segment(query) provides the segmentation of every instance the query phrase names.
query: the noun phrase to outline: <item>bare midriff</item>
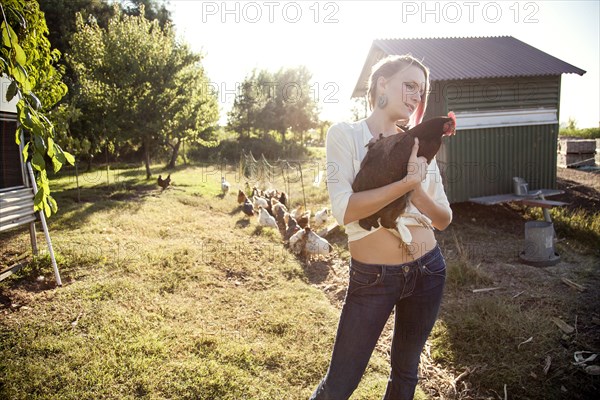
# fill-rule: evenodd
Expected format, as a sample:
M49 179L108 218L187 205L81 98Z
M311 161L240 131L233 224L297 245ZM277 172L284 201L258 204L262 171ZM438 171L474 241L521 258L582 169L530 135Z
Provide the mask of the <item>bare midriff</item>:
M433 231L427 228L418 226L407 226L412 235L412 240L408 247L413 254L410 254L406 246L401 246L400 238L387 229L380 229L358 240L349 242L349 250L352 257L358 261L369 264L383 264L394 265L406 263L419 258L430 250L434 249L437 243Z

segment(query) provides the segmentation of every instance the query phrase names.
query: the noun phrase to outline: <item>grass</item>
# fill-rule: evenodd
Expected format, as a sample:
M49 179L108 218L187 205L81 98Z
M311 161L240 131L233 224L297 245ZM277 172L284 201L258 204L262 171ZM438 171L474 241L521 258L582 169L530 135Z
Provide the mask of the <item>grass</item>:
M559 136L564 137L572 137L576 138L589 139L600 138L600 128L595 128L573 129L569 129L565 128L559 130Z
M553 224L559 235L568 237L591 249L596 249L596 251L600 251L598 244L600 241L600 211L596 211L579 208L573 210L566 208L555 207L550 210L550 214ZM544 220L543 212L536 207L528 207L526 213L532 218L538 220Z
M235 193L246 184L236 167L192 164L172 171L173 188L160 193L154 181L146 181L143 168L111 169L107 185L105 169L80 176L80 203L74 178L68 174L53 178L53 187L60 211L48 221L64 285L56 290L47 254L37 257L26 267L0 285L0 399L37 399L307 399L326 371L340 313L323 292L313 286L304 264L282 246L278 232L262 227L239 211ZM448 262L448 286L440 318L431 337L433 362L450 371L472 370L466 379L470 394L458 398L501 398L504 383L514 398L562 398L562 388L584 394L590 379L570 364L573 349L594 349L595 342L586 341L585 336L563 338L549 317L568 314L568 306L547 297L523 296L514 298L494 292L472 296L468 289L494 284L494 277L470 256L456 237L457 257ZM325 189L311 184L324 166L321 153L302 165L302 176L297 164L285 183L276 173L248 183L263 188L287 188L292 208L305 205L314 211L329 205ZM376 351L353 400L381 398L389 371L387 355ZM26 228L0 235L3 250L0 263L7 265L29 246ZM220 179L222 173L232 185L232 193L221 196ZM335 243L336 251L346 260L348 253L344 243ZM416 400L439 398L419 389ZM547 355L554 361L547 375L542 371ZM422 382L423 387L436 386L435 376L431 382ZM42 234L38 230L38 243L45 248ZM590 268L589 277L597 277L597 268ZM585 325L578 325L583 335Z
M233 169L224 170L236 193L221 198L219 173L213 174L213 166L195 166L172 173L174 187L162 193L143 178L143 170L113 170L107 186L104 177L92 174L80 177L82 203L78 203L74 180L67 176L52 181L60 212L48 221L64 285L55 290L48 255L39 257L18 273L0 284L0 291L10 302L0 310L0 398L20 399L41 398L90 399L106 398L251 399L307 399L327 368L339 313L322 292L310 285L302 264L282 246L278 233L242 216L235 199L238 188ZM371 399L387 382L387 363L381 355L376 355L354 399ZM1 237L8 258L29 247L25 229ZM323 191L311 186L305 192L307 205L325 205ZM292 191L293 204L304 203L297 188Z

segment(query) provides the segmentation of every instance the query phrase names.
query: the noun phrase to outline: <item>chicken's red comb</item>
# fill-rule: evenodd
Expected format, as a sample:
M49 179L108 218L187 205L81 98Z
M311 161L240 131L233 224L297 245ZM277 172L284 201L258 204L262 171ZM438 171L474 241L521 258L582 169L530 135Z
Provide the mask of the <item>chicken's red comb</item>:
M448 114L448 117L452 119L454 121L455 127L456 125L456 117L454 112L452 111L451 110Z

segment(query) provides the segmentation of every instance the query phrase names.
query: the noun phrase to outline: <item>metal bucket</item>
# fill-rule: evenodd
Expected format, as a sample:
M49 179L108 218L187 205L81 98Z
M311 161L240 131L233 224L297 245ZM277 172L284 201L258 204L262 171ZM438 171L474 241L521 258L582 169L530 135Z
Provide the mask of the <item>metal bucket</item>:
M519 256L525 263L536 266L548 266L556 264L561 257L555 252L554 245L554 230L552 222L540 221L529 221L525 223L525 249Z
M523 178L517 177L513 177L514 194L519 196L523 196L528 194L528 185Z

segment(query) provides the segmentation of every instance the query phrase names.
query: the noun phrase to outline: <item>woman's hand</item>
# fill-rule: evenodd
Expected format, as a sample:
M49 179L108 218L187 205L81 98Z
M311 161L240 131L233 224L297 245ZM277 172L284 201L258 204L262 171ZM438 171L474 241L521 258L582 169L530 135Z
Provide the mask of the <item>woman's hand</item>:
M423 214L430 218L434 227L439 230L444 230L450 223L452 219L452 216L444 207L437 203L421 185L418 185L412 192L410 199L411 203Z
M427 173L427 159L424 157L417 157L419 146L419 142L417 137L415 140L410 157L409 158L407 166L407 174L405 178L407 183L412 186L418 187L425 178Z

